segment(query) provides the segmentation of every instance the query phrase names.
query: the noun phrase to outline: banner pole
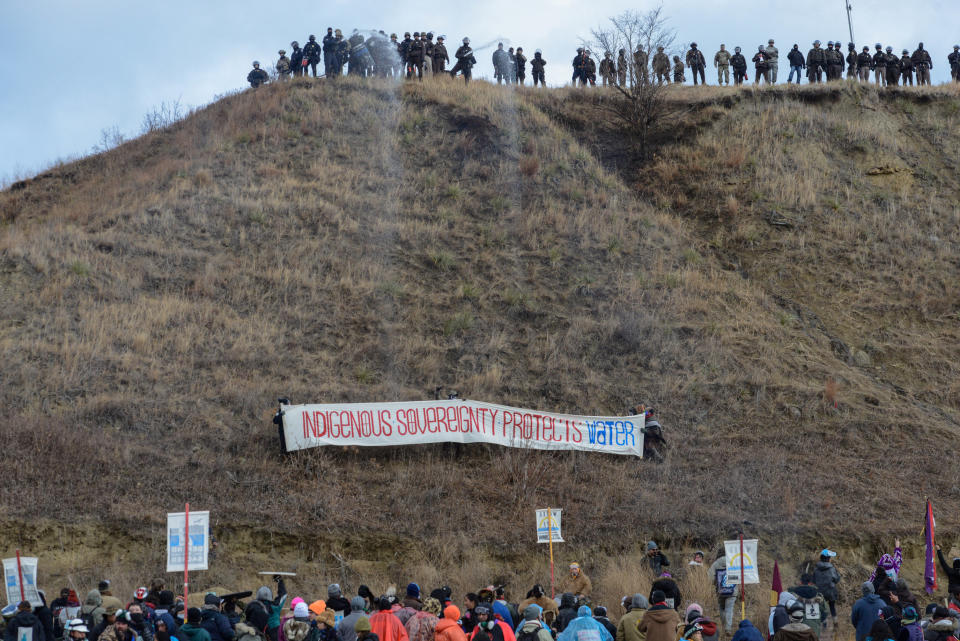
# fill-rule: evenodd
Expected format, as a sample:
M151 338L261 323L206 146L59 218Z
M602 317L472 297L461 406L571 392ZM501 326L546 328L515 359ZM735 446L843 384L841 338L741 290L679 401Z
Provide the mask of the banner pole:
M21 601L25 601L25 593L24 586L22 569L20 555L20 550L16 549L16 555L17 567L21 597Z
M745 611L745 579L744 556L744 550L743 535L741 531L739 536L740 548L740 580L741 602L741 621L746 620Z
M185 527L184 531L185 539L184 568L184 622L186 622L186 612L188 608L188 567L190 538L189 537L189 505L188 501L185 505Z
M548 515L548 539L549 545L550 565L551 587L551 598L555 598L555 591L554 584L555 586L554 573L554 560L552 542L552 508L548 507L547 509Z

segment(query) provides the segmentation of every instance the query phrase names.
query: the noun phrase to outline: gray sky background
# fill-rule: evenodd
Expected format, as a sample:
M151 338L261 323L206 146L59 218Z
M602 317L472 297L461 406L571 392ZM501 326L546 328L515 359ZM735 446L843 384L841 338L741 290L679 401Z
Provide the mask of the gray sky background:
M475 45L500 38L531 53L542 48L549 85L568 84L576 45L593 28L626 9L649 10L657 3L636 4L622 0L555 0L551 2L488 0L433 2L361 2L341 0L271 3L213 0L145 2L133 0L1 0L0 47L6 65L0 103L0 182L33 174L62 158L86 154L100 139L102 130L116 126L127 137L138 133L145 113L161 103L179 100L186 106L199 106L228 91L243 88L252 59L273 65L277 50L295 39L303 44L311 32L322 38L327 26L401 32L426 29L447 36L451 56L461 37L469 36ZM678 43L697 42L710 60L721 42L750 51L773 36L783 57L794 42L805 52L814 39L849 41L844 0L767 0L752 3L739 0L686 0L682 3L664 2L664 12L678 36ZM921 39L934 58L933 83L950 81L946 56L960 40L960 3L941 0L852 0L857 47L877 42L912 51ZM475 76L492 76L491 50L479 52ZM783 80L789 68L783 58L780 67ZM717 81L708 68L707 82Z

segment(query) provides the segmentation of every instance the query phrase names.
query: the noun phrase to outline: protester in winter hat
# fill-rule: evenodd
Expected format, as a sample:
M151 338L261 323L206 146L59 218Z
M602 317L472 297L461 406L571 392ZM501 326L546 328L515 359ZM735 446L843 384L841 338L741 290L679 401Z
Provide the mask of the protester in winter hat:
M523 635L536 635L536 641L554 641L551 632L542 619L542 608L535 604L531 604L522 610L522 620L514 634L519 638Z
M817 641L817 637L811 628L803 623L805 612L803 604L798 601L794 600L788 604L789 622L779 629L772 639L772 641Z
M434 641L436 626L442 613L442 606L436 598L428 597L424 600L422 610L414 610L412 614L405 623L405 627L410 641Z
M644 616L649 607L649 603L646 597L639 593L635 593L630 599L628 612L623 615L618 622L615 637L617 641L645 641L644 637L641 636L637 628L640 621Z
M362 618L366 618L364 611L366 600L359 595L352 598L350 602L351 608L351 613L338 622L335 627L336 631L337 641L356 641L357 637L355 629L355 624ZM331 611L329 607L325 611Z
M665 603L666 596L662 591L658 590L652 594L652 605L638 623L637 628L639 633L645 636L646 641L675 641L677 626L681 623L679 615L676 610Z
M435 637L436 641L466 641L466 636L458 623L461 614L459 608L455 605L448 605L443 611L443 618L436 624L435 633Z
M336 613L341 611L344 617L348 615L352 612L350 602L344 598L339 584L334 583L328 586L328 597L326 601L326 607Z
M873 625L880 617L879 612L884 605L882 600L874 593L874 587L872 582L868 581L862 584L861 589L863 596L854 604L851 614L851 623L856 627L856 641L865 641L870 634L870 630Z

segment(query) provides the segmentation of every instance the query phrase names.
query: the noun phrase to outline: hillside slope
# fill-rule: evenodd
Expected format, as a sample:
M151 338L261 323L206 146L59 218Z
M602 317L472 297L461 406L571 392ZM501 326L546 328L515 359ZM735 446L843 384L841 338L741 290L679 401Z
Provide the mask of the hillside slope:
M219 528L246 526L365 541L353 553L379 559L376 543L439 536L514 542L526 540L533 504L562 505L569 536L614 549L648 536L710 540L749 520L754 530L793 536L872 537L918 527L921 499L936 496L943 528L956 527L960 496L945 448L957 439L958 140L957 94L879 95L872 89L675 94L692 107L649 164L631 161L629 140L602 116L598 93L513 91L480 83L367 84L344 82L277 85L223 99L170 128L19 184L0 194L0 355L5 432L2 462L19 470L0 500L7 519L97 520L140 531L186 500L215 512ZM656 404L667 427L671 453L663 465L594 455L433 446L378 453L315 450L280 459L270 418L278 395L302 402L426 399L441 384L475 399L575 413L619 413L638 401Z

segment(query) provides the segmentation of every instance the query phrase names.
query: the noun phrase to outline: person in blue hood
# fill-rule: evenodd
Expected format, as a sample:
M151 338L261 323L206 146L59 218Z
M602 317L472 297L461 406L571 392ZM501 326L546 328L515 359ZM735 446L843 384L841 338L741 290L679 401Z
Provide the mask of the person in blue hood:
M867 581L862 584L862 589L863 597L856 601L852 609L851 616L851 623L856 627L856 641L864 641L870 634L871 627L876 620L880 618L881 609L885 606L884 602L875 594L873 582Z
M579 608L577 612L577 617L570 622L566 627L563 632L558 635L557 641L613 641L613 638L609 631L599 622L593 618L591 609L584 605Z
M745 619L740 622L738 630L733 636L732 641L763 641L763 637L759 630L754 626L750 620Z

